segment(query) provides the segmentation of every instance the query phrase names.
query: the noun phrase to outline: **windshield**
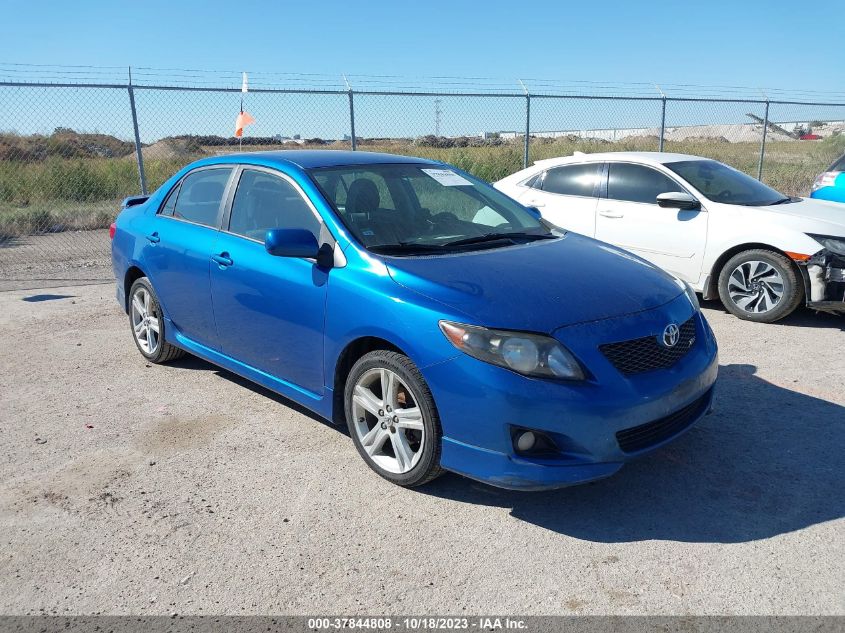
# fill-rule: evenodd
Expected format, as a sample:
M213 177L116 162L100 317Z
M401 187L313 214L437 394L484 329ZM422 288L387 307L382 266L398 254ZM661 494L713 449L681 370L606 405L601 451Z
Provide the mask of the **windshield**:
M709 199L716 202L735 205L762 206L790 202L790 198L747 175L722 163L711 160L693 160L667 163L664 165L684 179Z
M489 185L444 166L424 164L377 164L312 169L309 173L350 231L363 246L375 252L398 254L507 246L514 243L555 236L548 227L523 207Z

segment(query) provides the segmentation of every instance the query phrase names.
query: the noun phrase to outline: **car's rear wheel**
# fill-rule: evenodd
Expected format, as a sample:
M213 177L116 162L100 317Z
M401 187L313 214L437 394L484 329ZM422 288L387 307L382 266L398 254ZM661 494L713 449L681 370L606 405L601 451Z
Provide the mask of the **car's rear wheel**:
M377 350L364 355L352 368L346 382L344 397L347 423L355 446L368 465L385 479L402 486L412 487L424 484L441 474L440 461L442 431L432 396L420 372L408 357L393 351Z
M769 323L777 321L792 313L802 301L804 294L803 284L798 271L788 258L778 252L762 249L753 249L736 254L722 268L718 282L720 298L724 306L732 313L740 318L753 321Z
M147 277L141 277L131 285L129 297L129 319L134 341L139 350L146 359L153 363L164 363L182 356L186 353L179 348L168 343L165 339L165 324L161 308L154 290Z

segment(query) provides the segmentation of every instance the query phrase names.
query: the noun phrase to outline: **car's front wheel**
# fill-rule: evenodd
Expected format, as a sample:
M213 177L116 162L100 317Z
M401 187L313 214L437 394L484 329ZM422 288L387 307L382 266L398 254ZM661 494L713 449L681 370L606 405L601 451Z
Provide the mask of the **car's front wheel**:
M376 350L361 357L352 368L346 382L344 397L346 418L350 434L357 449L369 466L387 480L405 487L420 486L440 475L441 432L439 420L432 396L420 372L407 356L392 351Z
M799 273L791 261L780 253L764 249L752 249L733 256L722 268L718 282L720 298L724 306L732 313L742 319L767 323L778 321L793 312L800 304L804 295L803 283Z
M142 276L131 285L129 296L129 319L134 340L139 350L146 359L153 363L163 363L183 356L185 352L179 348L168 343L165 339L165 325L162 311L156 294L148 278Z

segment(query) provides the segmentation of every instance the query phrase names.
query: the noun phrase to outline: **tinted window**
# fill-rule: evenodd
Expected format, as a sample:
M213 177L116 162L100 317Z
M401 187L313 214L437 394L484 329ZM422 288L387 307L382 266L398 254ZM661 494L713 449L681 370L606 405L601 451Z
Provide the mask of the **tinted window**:
M668 192L684 192L681 188L670 178L651 168L639 165L620 163L610 163L608 178L608 198L617 200L655 204L657 195Z
M541 176L542 172L534 175L524 182L522 186L533 188L537 186Z
M274 228L289 229L293 228L309 230L318 238L320 231L320 222L296 188L285 179L261 171L245 170L241 176L232 207L229 228L230 232L263 242L267 230Z
M184 178L178 192L172 216L210 227L216 226L219 207L231 172L231 167L220 169L205 169L194 172Z
M692 160L667 163L667 167L684 179L709 199L725 204L760 206L788 202L789 198L748 175L717 161L709 160Z
M594 195L596 185L599 179L601 163L593 163L591 164L574 165L555 168L548 171L542 181L542 189L551 193L567 195L590 197Z

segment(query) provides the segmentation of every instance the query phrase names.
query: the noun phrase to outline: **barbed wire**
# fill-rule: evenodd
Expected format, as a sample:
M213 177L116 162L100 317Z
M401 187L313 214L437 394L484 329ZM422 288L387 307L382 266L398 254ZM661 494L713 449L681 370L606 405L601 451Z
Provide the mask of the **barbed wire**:
M517 78L442 75L416 76L359 73L336 74L246 69L252 90L323 90L377 92L425 92L461 95L466 92L478 94L526 94L561 95L632 98L698 98L758 101L763 100L800 100L826 102L845 100L845 91L831 91L812 88L757 87L722 84L710 85L686 83L619 82L581 79ZM129 84L130 67L10 62L0 62L0 82L18 83L97 84ZM244 70L138 66L131 68L131 82L137 87L162 85L190 88L217 88L229 90L239 88Z

